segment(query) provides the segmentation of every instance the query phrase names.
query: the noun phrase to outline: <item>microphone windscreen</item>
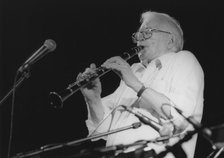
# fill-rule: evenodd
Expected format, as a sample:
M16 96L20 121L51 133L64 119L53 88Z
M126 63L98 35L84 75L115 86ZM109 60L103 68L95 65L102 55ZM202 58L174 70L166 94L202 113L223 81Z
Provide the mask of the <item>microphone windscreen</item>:
M56 42L55 41L51 39L47 39L44 44L49 50L50 51L54 51L56 48Z

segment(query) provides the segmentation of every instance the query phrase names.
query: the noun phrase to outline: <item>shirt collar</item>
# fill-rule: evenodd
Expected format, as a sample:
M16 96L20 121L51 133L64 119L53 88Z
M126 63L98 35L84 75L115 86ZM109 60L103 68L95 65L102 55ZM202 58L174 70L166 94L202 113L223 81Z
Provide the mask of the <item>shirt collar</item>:
M155 64L156 68L159 70L169 61L170 57L171 57L176 53L174 52L169 52L159 57L152 60L147 67L152 64Z

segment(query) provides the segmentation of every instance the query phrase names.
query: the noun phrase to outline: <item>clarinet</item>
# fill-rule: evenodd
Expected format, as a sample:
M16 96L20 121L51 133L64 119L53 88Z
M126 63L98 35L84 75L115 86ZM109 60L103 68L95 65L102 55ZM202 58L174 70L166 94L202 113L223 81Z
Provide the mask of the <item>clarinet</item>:
M68 85L67 88L59 92L50 92L50 103L53 107L58 108L63 108L63 104L65 100L66 100L76 92L81 89L81 88L86 86L92 81L104 75L110 71L111 71L111 69L107 69L102 67L98 67L97 69L96 67L95 73L88 75L84 78ZM132 47L128 52L123 53L123 54L121 57L126 61L132 58L140 52L144 47L142 46Z

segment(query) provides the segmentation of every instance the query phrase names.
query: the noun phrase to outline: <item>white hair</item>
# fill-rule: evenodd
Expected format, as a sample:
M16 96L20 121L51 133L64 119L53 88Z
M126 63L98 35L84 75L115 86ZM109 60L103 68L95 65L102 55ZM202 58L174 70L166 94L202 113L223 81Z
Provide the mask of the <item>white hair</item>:
M172 33L174 36L174 40L177 51L179 51L183 49L184 42L183 33L183 32L179 23L176 19L168 15L169 14L155 12L149 11L145 11L147 12L142 13L141 17L141 21L142 25L147 25L147 23L151 21L153 19L155 19L159 21L159 27L163 26L170 30L165 30L163 31L168 31Z

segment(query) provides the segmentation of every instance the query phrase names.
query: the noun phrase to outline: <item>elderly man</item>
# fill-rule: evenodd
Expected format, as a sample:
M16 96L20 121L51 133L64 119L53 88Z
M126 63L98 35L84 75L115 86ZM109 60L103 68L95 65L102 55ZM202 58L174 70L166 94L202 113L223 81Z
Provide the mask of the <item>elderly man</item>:
M102 65L103 68L111 69L119 75L121 79L119 87L110 95L101 98L102 85L99 78L93 81L90 86L85 87L81 89L87 104L88 112L88 118L86 122L90 135L100 133L127 126L131 124L139 121L137 117L123 108L124 106L146 116L161 125L161 129L157 130L148 125L143 125L137 129L132 129L109 135L105 138L107 146L122 144L128 144L133 143L139 140L148 140L163 136L170 136L184 132L192 128L177 111L173 107L182 110L185 116L197 115L197 121L201 121L203 109L204 73L199 63L193 54L189 51L183 50L183 32L177 21L173 18L166 14L162 13L147 11L142 14L141 19L141 25L138 31L132 36L137 45L145 47L137 55L141 61L130 66L125 60L118 56L108 59ZM189 158L193 158L196 141L196 136L188 142L184 144L183 148ZM95 64L91 64L84 72L79 74L77 78L80 81L84 76L95 72L96 68ZM151 146L158 154L161 150L160 145L151 144ZM170 152L166 157L174 157Z

